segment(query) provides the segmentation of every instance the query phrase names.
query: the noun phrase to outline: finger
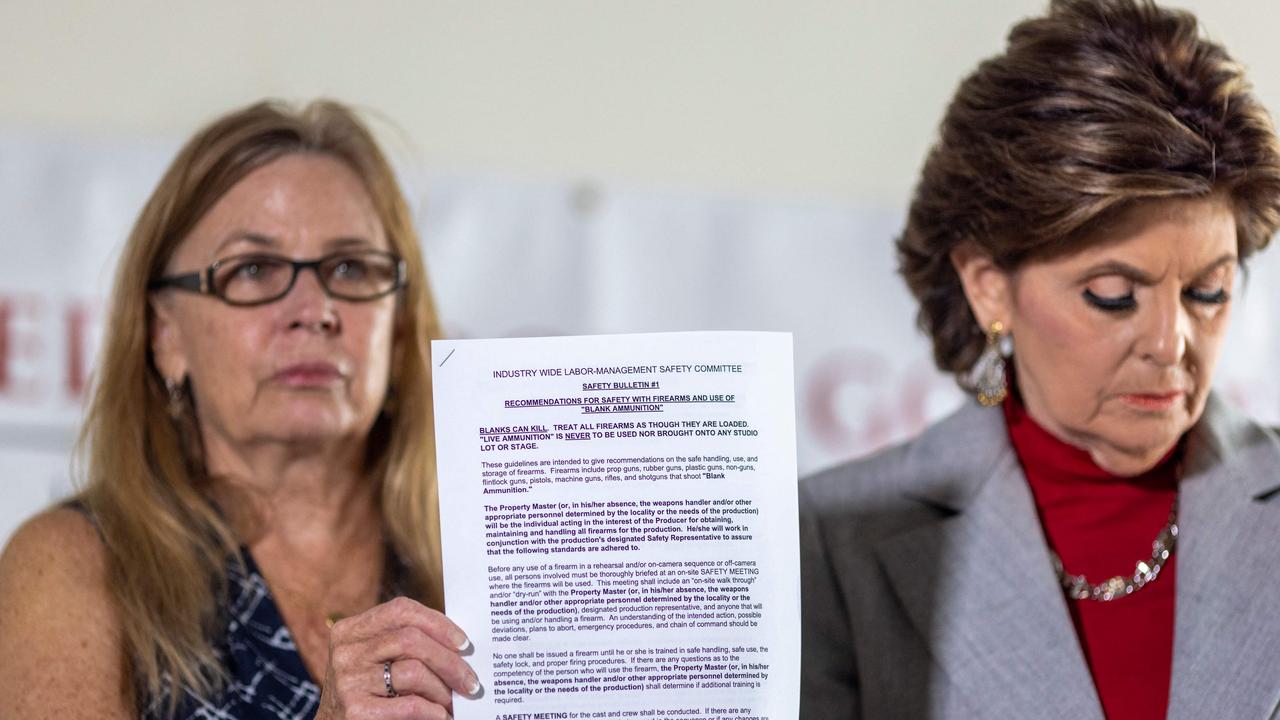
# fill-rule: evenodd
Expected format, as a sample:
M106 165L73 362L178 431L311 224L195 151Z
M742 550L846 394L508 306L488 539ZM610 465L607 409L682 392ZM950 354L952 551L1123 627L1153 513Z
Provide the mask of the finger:
M374 720L451 720L451 711L445 707L416 695L402 695L395 698L370 698L356 707L348 708L347 717Z
M451 711L452 691L426 664L414 658L406 658L392 662L390 668L391 684L395 692L400 695L411 694L418 695ZM386 679L380 669L376 674L374 694L386 695Z
M382 671L385 661L414 660L444 686L441 695L447 697L454 691L473 697L479 690L478 679L467 663L453 650L446 648L414 627L403 627L391 631L381 637L358 643L347 643L335 647L330 656L330 667L335 679L333 684L348 698L353 692L361 697L375 696L382 697L387 695ZM396 690L403 693L406 689L395 683Z
M331 642L360 642L380 636L394 629L409 626L416 627L441 644L456 651L464 651L470 644L466 633L442 613L406 597L398 597L351 618L342 619L331 628Z
M329 713L334 717L343 717L349 720L382 720L404 718L449 718L452 711L452 695L450 689L421 663L413 660L402 660L392 663L392 686L397 695L391 696L387 694L383 663L374 663L365 658L358 667L350 668L347 663L330 665L321 701L322 707L330 707ZM345 652L359 652L355 646L345 646ZM373 652L368 648L362 648L366 654Z
M395 630L381 637L366 642L361 645L363 656L377 659L377 666L381 668L381 660L391 660L414 659L419 661L450 688L463 695L474 696L480 689L478 678L468 664L453 649L445 647L417 627L407 626Z

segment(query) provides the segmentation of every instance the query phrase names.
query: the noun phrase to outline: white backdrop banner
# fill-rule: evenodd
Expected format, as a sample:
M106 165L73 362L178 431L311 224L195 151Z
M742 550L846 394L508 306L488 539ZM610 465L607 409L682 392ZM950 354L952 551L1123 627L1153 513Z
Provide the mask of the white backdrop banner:
M802 475L910 436L961 402L953 382L933 369L927 343L914 327L914 303L895 273L892 240L901 227L903 207L848 207L778 202L592 183L515 181L491 177L440 176L403 166L401 174L417 216L427 262L448 335L465 338L693 330L766 330L794 332L799 466ZM128 229L175 148L159 144L95 144L12 132L0 134L0 507L0 543L27 516L71 491L71 449L81 416L115 261ZM1275 329L1280 298L1280 259L1273 250L1256 258L1236 308L1216 386L1238 405L1268 422L1280 421L1280 333Z

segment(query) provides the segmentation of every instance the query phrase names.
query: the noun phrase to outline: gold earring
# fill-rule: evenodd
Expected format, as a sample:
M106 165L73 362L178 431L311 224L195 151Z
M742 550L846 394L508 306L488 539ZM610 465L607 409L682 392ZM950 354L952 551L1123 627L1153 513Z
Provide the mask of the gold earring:
M986 347L967 374L966 383L976 392L979 403L987 408L1002 403L1007 395L1007 383L1006 360L1013 352L1012 334L1007 332L1002 321L993 321L986 332L987 342Z

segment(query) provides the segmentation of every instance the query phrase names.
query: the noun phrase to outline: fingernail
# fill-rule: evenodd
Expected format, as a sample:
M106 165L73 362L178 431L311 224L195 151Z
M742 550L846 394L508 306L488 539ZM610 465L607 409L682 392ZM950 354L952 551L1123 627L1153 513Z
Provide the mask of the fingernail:
M474 697L480 692L481 686L478 678L472 675L468 683L467 694Z
M460 633L453 636L455 646L458 652L464 652L471 647L471 640L465 635Z

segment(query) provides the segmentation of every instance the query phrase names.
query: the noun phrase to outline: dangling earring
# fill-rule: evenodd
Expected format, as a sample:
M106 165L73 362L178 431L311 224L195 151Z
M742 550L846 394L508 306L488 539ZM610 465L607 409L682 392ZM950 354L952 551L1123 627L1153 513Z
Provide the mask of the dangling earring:
M1005 327L1001 321L994 321L987 332L987 345L969 372L966 378L967 384L976 391L978 400L981 405L989 407L1001 404L1007 395L1006 372L1006 358L1011 357L1013 350L1013 342L1011 333L1005 333Z
M185 393L184 382L167 378L165 378L165 385L168 396L167 410L170 417L176 420L182 417L185 410Z

